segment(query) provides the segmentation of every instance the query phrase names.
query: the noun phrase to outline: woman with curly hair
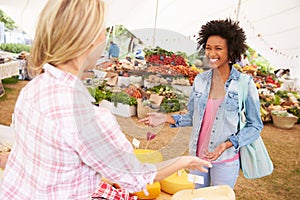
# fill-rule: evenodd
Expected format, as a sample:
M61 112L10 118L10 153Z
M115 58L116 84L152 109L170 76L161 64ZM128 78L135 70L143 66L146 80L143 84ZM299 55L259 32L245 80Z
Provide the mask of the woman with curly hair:
M203 25L199 33L198 44L199 47L203 46L205 50L205 56L210 68L208 71L197 75L195 79L188 103L188 112L185 114L180 114L168 115L160 113L149 113L148 117L140 120L149 125L156 126L165 122L170 123L172 127L193 126L189 147L189 153L212 162L212 166L206 174L196 170L190 172L204 177L204 184L196 184L196 188L218 185L228 185L233 189L239 174L240 165L239 160L239 151L240 147L253 143L259 136L263 126L260 115L260 104L257 90L251 76L248 82L248 94L245 104L247 112L245 117L247 124L240 132L238 128L239 120L238 81L241 73L235 69L232 65L241 59L241 55L245 52L246 48L245 42L246 38L244 31L239 26L238 22L228 19L224 20L216 20L210 21Z

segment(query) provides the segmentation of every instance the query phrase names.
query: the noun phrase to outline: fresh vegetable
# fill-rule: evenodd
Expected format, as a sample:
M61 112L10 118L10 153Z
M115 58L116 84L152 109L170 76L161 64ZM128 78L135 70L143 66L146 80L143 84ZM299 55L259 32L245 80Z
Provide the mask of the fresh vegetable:
M88 90L91 95L95 98L95 100L94 104L98 105L102 100L104 100L111 101L112 93L111 91L107 90L100 90L99 88L95 87L88 87Z
M164 99L162 103L161 102L160 111L165 113L176 112L181 110L181 105L178 99Z
M114 102L114 105L117 106L117 103L120 103L132 106L136 106L137 105L137 101L136 98L132 97L129 95L123 92L118 92L120 93L112 93L111 100L111 102Z
M292 114L298 117L298 119L297 123L300 124L300 108L296 106L293 106L289 108L288 107L287 111Z
M114 93L109 90L100 90L99 88L95 87L89 87L88 89L91 95L95 98L96 102L93 103L97 105L103 100L106 100L114 103L116 107L117 103L120 103L132 106L133 105L137 105L137 101L136 98L132 97L126 93L124 92Z
M185 58L186 58L186 56L185 54L181 52L177 52L176 54L171 51L168 51L159 47L155 47L157 48L151 49L146 48L144 49L146 61L150 63L161 65L182 65L186 66L188 65Z

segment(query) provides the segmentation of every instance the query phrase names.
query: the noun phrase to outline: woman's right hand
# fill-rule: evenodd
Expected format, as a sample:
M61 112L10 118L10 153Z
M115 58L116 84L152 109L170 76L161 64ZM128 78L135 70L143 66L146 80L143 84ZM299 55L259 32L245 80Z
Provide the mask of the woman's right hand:
M138 122L144 122L145 124L153 127L158 126L165 123L167 119L167 114L154 112L152 113L147 113L148 116L144 118L139 120Z
M200 157L190 156L182 156L182 159L185 160L186 160L186 167L184 168L194 170L198 170L202 172L208 172L208 170L204 167L211 168L212 166L212 165L210 161L208 161L198 158Z
M209 171L205 168L211 168L212 164L208 161L206 161L195 156L182 156L161 162L155 164L157 168L157 174L155 178L155 181L159 181L169 176L179 170L184 169L198 170L202 172L207 172Z

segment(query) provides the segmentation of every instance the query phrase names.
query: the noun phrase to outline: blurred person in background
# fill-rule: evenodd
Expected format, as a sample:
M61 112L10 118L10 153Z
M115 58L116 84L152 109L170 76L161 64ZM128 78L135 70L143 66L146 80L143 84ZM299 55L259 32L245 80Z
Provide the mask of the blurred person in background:
M119 50L120 52L118 45L116 44L112 41L111 40L110 45L108 52L108 58L112 61L110 62L114 63L119 61Z

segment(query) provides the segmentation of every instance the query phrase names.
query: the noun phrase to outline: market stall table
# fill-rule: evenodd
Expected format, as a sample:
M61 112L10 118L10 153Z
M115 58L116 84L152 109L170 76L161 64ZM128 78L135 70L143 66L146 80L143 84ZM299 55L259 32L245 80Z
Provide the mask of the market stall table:
M0 64L0 80L3 79L8 78L12 76L19 75L19 69L20 65L19 61L12 61L2 64Z
M19 75L19 69L20 65L19 61L12 61L2 64L0 64L0 97L4 95L5 93L4 87L2 85L1 80L7 78L8 78L15 75Z

